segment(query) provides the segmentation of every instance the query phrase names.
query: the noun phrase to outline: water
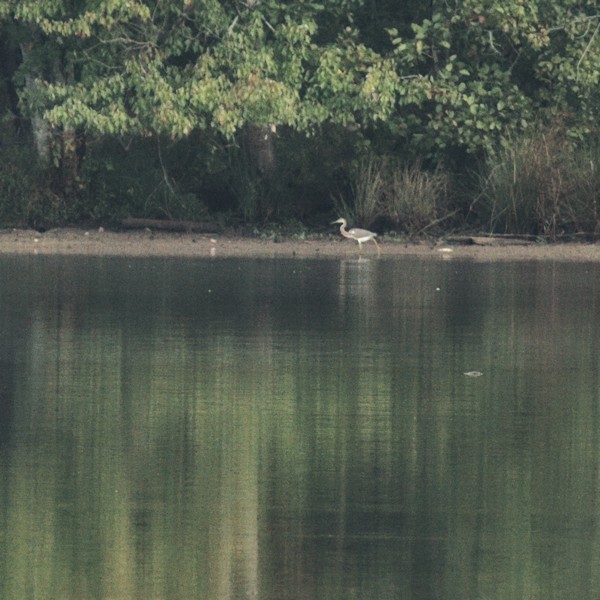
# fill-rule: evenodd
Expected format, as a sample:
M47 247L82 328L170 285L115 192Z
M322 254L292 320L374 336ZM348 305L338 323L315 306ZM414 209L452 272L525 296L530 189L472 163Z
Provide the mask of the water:
M0 257L0 598L73 600L302 599L597 599L600 595L600 351L600 268L597 264L541 263L481 263L408 259L354 260L152 260L51 258Z

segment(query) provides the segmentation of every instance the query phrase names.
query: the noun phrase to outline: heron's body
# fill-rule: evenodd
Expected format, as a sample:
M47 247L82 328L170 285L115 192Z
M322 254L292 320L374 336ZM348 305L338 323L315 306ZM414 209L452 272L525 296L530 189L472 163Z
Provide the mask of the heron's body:
M369 241L373 241L377 248L378 254L380 253L379 246L375 238L377 234L368 230L357 228L351 228L350 230L346 230L347 222L345 218L340 218L331 224L340 224L340 232L344 237L356 240L359 245L359 253L362 248L362 244Z

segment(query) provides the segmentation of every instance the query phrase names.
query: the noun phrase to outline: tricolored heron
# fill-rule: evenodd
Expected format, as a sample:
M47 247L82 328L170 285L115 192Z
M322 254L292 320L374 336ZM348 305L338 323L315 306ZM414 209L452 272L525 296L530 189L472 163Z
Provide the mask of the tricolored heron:
M341 224L340 228L340 232L344 237L353 239L357 241L359 245L359 254L362 247L362 243L370 241L373 241L376 246L378 254L380 254L379 246L375 238L377 234L368 230L357 228L353 228L347 231L345 228L347 227L347 222L345 218L340 218L337 220L332 222L332 224Z

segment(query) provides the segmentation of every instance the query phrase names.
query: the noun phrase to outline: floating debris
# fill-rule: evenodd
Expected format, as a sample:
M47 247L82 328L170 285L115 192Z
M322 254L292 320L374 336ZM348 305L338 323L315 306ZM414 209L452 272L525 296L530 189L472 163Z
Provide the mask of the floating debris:
M474 378L479 377L483 375L483 373L479 371L467 371L469 372L464 372L464 374L465 376Z

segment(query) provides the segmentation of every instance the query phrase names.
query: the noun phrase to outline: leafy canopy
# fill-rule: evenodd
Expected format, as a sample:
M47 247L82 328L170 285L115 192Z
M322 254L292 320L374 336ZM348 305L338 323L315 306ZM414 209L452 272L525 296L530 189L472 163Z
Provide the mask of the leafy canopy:
M394 1L331 0L326 3L304 1L242 0L0 0L0 20L25 50L20 79L31 83L21 88L22 103L31 114L41 114L53 127L80 128L95 135L164 134L177 138L198 130L211 130L230 137L246 124L267 127L286 126L307 132L326 121L349 127L379 127L412 147L417 154L438 155L458 147L472 153L492 148L498 139L515 130L528 128L539 115L564 121L572 136L584 137L595 130L599 110L600 46L600 9L597 1L569 0L471 0L398 3Z

